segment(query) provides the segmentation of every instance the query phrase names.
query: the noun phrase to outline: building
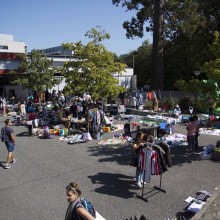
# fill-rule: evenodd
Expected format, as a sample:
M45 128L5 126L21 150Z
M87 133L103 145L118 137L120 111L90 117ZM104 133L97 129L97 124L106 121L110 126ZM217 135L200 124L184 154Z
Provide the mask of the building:
M62 67L66 61L73 60L77 58L74 56L72 51L64 49L64 47L62 46L56 46L58 47L54 47L43 49L41 49L41 52L47 56L48 58L53 60L53 67ZM118 79L119 83L119 85L126 87L128 89L135 89L136 87L136 77L133 73L133 68L126 68L125 71L124 70L120 76L117 72L113 76ZM51 90L62 91L66 84L65 83L65 79L63 79L59 85L54 86Z
M64 56L64 57L67 56L72 56L73 54L74 53L70 50L65 49L62 45L61 46L51 47L52 48L41 49L40 51L47 56L55 55Z
M21 53L28 57L27 50L27 46L22 42L13 40L13 35L0 34L0 80L1 78L0 85L0 93L6 95L6 97L10 97L12 95L19 99L23 97L28 97L29 91L24 89L20 86L14 86L10 84L12 77L9 73L12 69L13 70L17 69L20 64L21 60ZM64 63L68 61L76 59L72 51L64 49L64 46L56 46L58 47L53 47L39 50L49 59L52 60L52 67L63 67ZM120 75L116 73L114 75L119 81L119 85L126 87L127 89L131 89L133 86L133 68L126 68L126 70ZM62 91L65 86L65 79L61 76L55 76L63 79L59 85L54 86L51 90L55 89L57 91Z
M0 34L0 94L7 94L7 96L15 95L15 86L10 86L11 77L9 73L12 70L17 69L17 68L20 64L21 60L21 56L22 54L26 55L27 47L24 42L20 41L14 41L13 36L14 35Z

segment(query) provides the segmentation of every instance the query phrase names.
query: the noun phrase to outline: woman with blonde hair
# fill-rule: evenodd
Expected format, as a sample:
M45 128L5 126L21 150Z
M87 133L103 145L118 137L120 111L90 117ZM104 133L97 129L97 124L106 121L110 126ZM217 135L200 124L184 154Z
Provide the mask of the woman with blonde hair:
M75 182L71 182L66 188L66 195L69 205L66 212L65 220L79 220L83 219L84 220L93 220L95 219L85 208L82 202L82 198L81 197L82 193L77 183Z

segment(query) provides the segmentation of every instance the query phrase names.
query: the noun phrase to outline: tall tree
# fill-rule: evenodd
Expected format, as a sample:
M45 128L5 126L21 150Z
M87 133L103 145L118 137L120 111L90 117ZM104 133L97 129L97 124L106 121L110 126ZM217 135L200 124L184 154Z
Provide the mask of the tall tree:
M68 43L64 44L65 48L72 50L77 58L65 64L63 70L63 74L65 78L67 85L64 89L65 94L79 94L87 92L96 100L100 98L109 97L117 95L121 92L125 91L124 87L119 86L118 81L113 75L117 73L120 75L125 69L125 64L115 61L115 55L111 52L108 51L102 43L103 40L110 38L110 35L103 30L98 26L95 28L93 28L84 35L92 40L86 45L84 45L80 42L72 43Z
M153 32L153 60L152 83L152 88L161 88L164 84L163 76L167 73L172 80L172 74L188 76L197 68L206 60L209 59L208 54L204 52L207 50L207 45L213 37L213 30L219 30L220 22L220 15L219 8L220 4L218 0L183 0L179 1L175 0L111 0L117 6L121 3L122 7L126 7L129 10L133 10L137 12L135 17L132 17L130 21L124 21L123 26L126 30L126 35L128 38L139 37L144 37L145 30ZM171 71L166 69L163 74L163 62L165 62L163 59L166 53L164 43L168 42L170 41L176 52L177 51L175 45L178 44L178 48L182 50L178 62L182 64L178 70ZM167 62L173 62L167 56L166 64L170 68L169 64ZM177 53L175 52L173 57L175 61ZM169 50L169 57L171 54Z
M49 89L60 82L60 80L55 78L54 79L54 75L55 69L52 68L52 60L50 60L38 50L32 50L31 53L27 57L23 59L16 72L14 72L15 76L15 80L13 82L14 84L21 85L23 88L41 92L45 90L45 89Z
M170 17L169 21L164 25L166 26L165 33L166 38L164 52L164 63L165 89L173 89L174 82L179 79L187 80L187 81L193 77L193 71L199 69L203 66L204 62L208 62L213 59L213 55L209 51L209 45L212 44L214 37L214 31L219 30L220 24L220 10L219 12L220 2L217 0L212 0L208 1L204 0L186 0L182 3L173 1L173 5L170 4L166 11ZM206 78L204 73L202 73L199 78Z
M163 85L163 55L164 33L164 0L112 0L113 4L117 6L122 2L122 7L127 7L127 10L137 10L136 18L132 17L130 22L128 21L124 22L123 25L127 32L126 35L128 38L132 38L136 36L143 38L144 34L144 30L149 31L153 31L153 60L152 83L151 85L152 89L162 89ZM146 26L146 24L147 23L150 25Z

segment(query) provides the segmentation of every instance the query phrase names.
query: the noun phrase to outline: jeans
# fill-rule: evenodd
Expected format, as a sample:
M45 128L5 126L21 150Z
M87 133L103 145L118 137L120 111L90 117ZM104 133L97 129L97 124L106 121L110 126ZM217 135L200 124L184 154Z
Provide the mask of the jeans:
M195 136L187 136L188 145L189 153L196 151L195 150Z
M138 166L136 169L136 181L141 183L143 180L143 171L141 171L141 170Z
M13 152L14 150L14 146L16 145L12 142L5 142L5 144L7 148L8 152Z

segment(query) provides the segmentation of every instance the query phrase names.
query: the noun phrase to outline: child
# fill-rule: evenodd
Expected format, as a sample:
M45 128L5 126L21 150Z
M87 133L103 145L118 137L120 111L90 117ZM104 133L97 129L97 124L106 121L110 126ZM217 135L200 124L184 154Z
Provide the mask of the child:
M69 205L66 212L65 220L78 220L82 219L87 220L94 220L94 217L86 210L81 202L81 196L82 194L77 183L73 182L66 187L66 195Z

